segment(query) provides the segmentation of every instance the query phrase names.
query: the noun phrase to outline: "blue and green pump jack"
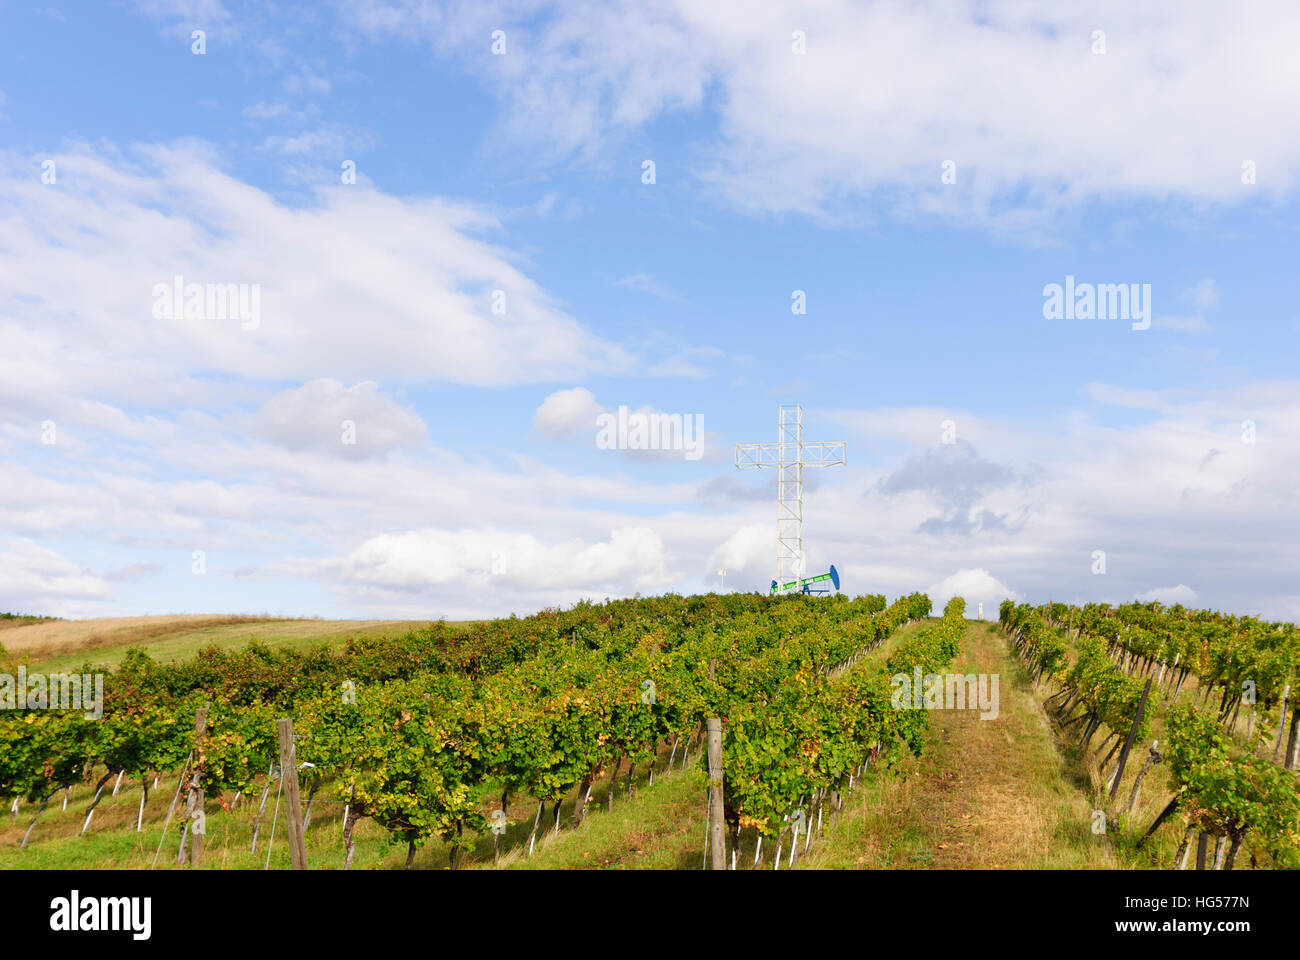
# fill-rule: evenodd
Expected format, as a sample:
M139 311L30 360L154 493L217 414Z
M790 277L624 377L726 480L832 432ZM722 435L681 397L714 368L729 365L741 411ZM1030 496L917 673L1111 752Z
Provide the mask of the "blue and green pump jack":
M830 581L837 592L840 586L839 575L835 567L831 565L828 573L818 575L812 577L793 580L779 586L776 580L771 581L771 595L787 592L797 588L797 592L805 594L824 594L830 592L830 587L822 587L814 588L810 585Z

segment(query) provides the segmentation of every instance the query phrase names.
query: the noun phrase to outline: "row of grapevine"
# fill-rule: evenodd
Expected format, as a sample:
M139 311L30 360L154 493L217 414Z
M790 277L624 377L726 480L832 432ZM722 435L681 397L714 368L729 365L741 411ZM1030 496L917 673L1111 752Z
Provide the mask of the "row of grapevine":
M1224 733L1222 722L1233 706L1228 696L1211 712L1201 708L1217 684L1247 681L1239 671L1267 667L1272 673L1260 673L1259 690L1280 695L1277 687L1294 661L1288 647L1293 635L1282 629L1261 629L1249 618L1228 618L1234 625L1225 630L1222 616L1174 609L1165 621L1157 605L1130 605L1113 610L1106 605L1090 605L1081 609L1055 603L1038 609L1004 600L1000 610L1000 624L1037 679L1048 678L1061 682L1056 713L1064 729L1082 723L1078 744L1085 750L1098 726L1107 725L1116 744L1101 764L1103 774L1121 739L1131 734L1136 743L1149 738L1163 695L1170 699L1164 759L1168 761L1175 793L1143 837L1143 843L1176 812L1184 813L1187 825L1174 862L1185 868L1192 840L1199 833L1202 838L1198 862L1205 857L1205 843L1214 841L1215 851L1207 866L1231 869L1244 842L1250 846L1252 862L1264 856L1277 866L1300 866L1300 794L1294 774L1253 753L1253 740L1244 751ZM1188 674L1204 677L1204 685L1195 702L1175 705ZM1137 706L1149 681L1152 689L1136 727Z
M817 817L830 794L839 795L869 762L888 764L902 749L919 754L930 717L924 709L895 709L891 701L893 674L910 677L917 666L926 674L938 672L955 658L963 624L964 602L957 597L948 604L941 621L902 641L886 662L862 656L873 647L854 651L830 671L774 665L760 660L753 663L746 683L731 688L723 717L724 802L733 837L750 828L760 837L776 836L806 800ZM909 611L914 616L929 612L929 601Z
M1294 775L1262 758L1238 753L1233 747L1213 715L1186 704L1170 712L1168 725L1169 741L1166 751L1176 792L1152 830L1177 809L1183 812L1188 823L1174 862L1184 869L1194 833L1216 840L1213 868L1232 869L1242 842L1253 840L1252 858L1265 854L1279 867L1300 868L1300 795Z
M1187 610L1180 606L1164 608L1158 603L1132 603L1113 608L1104 604L1090 604L1078 609L1055 604L1051 616L1059 622L1071 621L1081 633L1104 638L1127 672L1141 675L1156 672L1162 682L1167 676L1176 696L1189 676L1196 676L1199 687L1198 700L1202 705L1217 699L1218 720L1235 732L1243 705L1248 706L1247 740L1257 734L1278 743L1286 715L1280 711L1277 726L1270 729L1274 709L1281 707L1300 670L1300 630L1290 623L1270 623L1251 617L1227 616L1214 611Z
M511 796L532 796L540 805L556 805L577 786L585 802L593 780L623 763L651 761L659 744L686 744L706 716L739 716L753 704L802 702L821 711L828 750L805 790L819 789L862 761L861 745L919 741L904 723L892 734L880 720L878 687L847 699L854 672L844 669L906 622L929 613L929 599L913 594L884 610L884 597L812 599L731 595L590 604L455 632L440 624L392 644L354 643L338 654L320 649L292 655L258 648L233 654L209 650L192 663L168 668L135 652L107 683L104 718L90 721L78 714L37 711L0 716L0 794L43 805L55 791L103 769L100 785L115 772L128 771L147 783L147 771L190 770L192 783L224 805L230 792L252 794L276 762L275 718L292 712L301 735L297 754L347 807L346 838L359 817L371 817L412 851L435 835L450 843L453 860L486 827L482 805L489 789L505 810ZM770 831L795 789L774 754L766 774L779 783L767 801L736 798L731 816ZM841 757L834 718L857 704L869 718ZM205 734L196 739L191 725L195 710L207 705Z

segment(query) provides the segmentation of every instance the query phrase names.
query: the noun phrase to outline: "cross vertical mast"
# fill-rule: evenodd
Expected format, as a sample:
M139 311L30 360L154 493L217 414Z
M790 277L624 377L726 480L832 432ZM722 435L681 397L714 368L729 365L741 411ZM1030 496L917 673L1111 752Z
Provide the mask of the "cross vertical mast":
M801 577L804 572L804 559L802 539L802 497L803 475L802 436L802 411L800 405L780 405L778 420L778 436L779 450L777 466L778 476L777 533L777 584L785 584L788 579Z
M802 537L802 511L803 471L805 467L825 467L846 464L846 445L844 441L813 441L805 443L802 432L802 408L797 403L779 406L778 421L778 437L776 443L740 443L735 445L735 466L742 469L774 467L778 472L777 536L777 568L776 583L782 585L802 577L806 571Z

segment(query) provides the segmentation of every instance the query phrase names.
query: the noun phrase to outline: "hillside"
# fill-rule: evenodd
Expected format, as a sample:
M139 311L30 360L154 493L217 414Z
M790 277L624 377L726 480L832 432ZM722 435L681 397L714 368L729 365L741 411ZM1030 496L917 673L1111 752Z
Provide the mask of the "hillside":
M183 614L76 620L37 620L5 629L0 640L10 657L25 657L48 672L76 668L87 662L110 669L118 665L127 650L134 646L145 648L153 659L163 662L175 662L187 659L199 649L211 645L234 650L255 641L277 649L302 649L321 642L338 647L352 637L397 636L428 621L378 620L333 620L211 614Z

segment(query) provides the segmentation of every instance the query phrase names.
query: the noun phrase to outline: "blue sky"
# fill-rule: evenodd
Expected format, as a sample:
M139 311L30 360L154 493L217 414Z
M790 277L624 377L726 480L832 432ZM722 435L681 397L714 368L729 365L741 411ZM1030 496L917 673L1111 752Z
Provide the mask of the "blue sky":
M848 440L849 466L810 474L804 527L810 569L836 563L850 592L960 591L970 599L1172 600L1293 619L1300 615L1293 479L1297 443L1297 127L1296 10L1281 2L1227 14L1216 4L1089 4L1089 9L1028 14L1020 3L794 4L364 2L306 5L187 0L42 5L0 1L0 608L78 616L207 611L410 617L521 613L582 598L710 589L726 565L728 589L761 588L774 573L774 479L732 467L732 443L774 439L777 403L802 403L809 437ZM703 417L708 452L700 459L596 447L595 416L620 406ZM193 282L260 286L260 323L151 317L151 289L178 274ZM1080 282L1150 284L1153 321L1044 319L1044 287L1070 275ZM340 442L341 420L355 422L358 443ZM492 290L506 293L506 314L491 313ZM942 421L955 422L957 443L941 443Z

